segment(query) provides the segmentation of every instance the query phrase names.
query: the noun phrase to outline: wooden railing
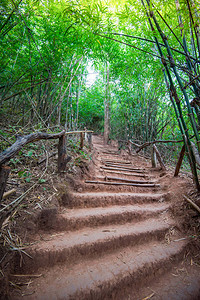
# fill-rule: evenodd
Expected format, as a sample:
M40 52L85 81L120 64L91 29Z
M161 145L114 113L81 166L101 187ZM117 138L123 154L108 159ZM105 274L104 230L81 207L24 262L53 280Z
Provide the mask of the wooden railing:
M58 146L58 172L61 172L65 170L67 162L66 139L66 135L75 134L80 134L80 149L82 149L84 145L84 136L87 135L88 142L91 147L92 139L92 131L85 130L83 131L74 131L66 132L64 130L58 133L51 134L40 132L32 133L28 135L22 136L18 136L16 142L9 147L0 154L0 202L3 196L10 171L10 167L5 165L5 164L9 162L11 158L13 158L26 144L40 140L59 139Z

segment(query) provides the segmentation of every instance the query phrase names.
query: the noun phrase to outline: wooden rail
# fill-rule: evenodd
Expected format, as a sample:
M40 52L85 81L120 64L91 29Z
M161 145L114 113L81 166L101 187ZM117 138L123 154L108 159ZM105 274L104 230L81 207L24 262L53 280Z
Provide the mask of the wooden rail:
M84 134L87 135L88 143L91 148L92 136L92 131L85 130L83 131L72 131L66 132L64 130L58 133L51 134L40 132L32 133L28 135L22 136L17 136L16 142L9 147L0 154L0 202L3 196L10 171L10 167L4 165L9 162L11 158L13 158L26 144L40 140L59 139L58 146L58 172L64 171L66 167L68 161L66 151L66 135L75 134L80 134L80 149L82 149L84 145Z

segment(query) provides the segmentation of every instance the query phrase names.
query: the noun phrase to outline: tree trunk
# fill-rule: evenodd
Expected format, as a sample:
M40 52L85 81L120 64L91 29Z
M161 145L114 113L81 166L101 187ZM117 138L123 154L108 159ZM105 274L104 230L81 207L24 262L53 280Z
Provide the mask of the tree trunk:
M106 70L106 93L104 101L104 143L107 144L108 144L109 138L109 133L110 127L109 129L110 118L110 114L109 112L110 108L109 97L110 99L109 90L109 64L107 61Z
M7 180L10 172L10 167L2 165L1 167L0 165L0 202L1 202L5 189Z

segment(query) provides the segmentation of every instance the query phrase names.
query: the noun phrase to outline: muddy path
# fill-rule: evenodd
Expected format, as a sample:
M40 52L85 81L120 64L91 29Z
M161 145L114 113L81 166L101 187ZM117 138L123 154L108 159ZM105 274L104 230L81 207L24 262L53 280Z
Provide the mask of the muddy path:
M119 154L116 146L105 146L101 137L93 136L93 165L92 176L85 179L77 190L69 191L62 195L60 212L54 216L53 212L40 223L40 234L36 235L32 244L26 251L22 261L21 257L15 257L15 279L24 280L24 286L17 292L13 292L12 299L96 299L131 299L135 300L144 299L200 299L200 268L192 262L190 254L190 241L182 229L180 218L173 216L171 207L175 204L172 197L176 197L176 186L180 185L178 197L182 191L181 187L185 186L181 179L176 179L174 191L169 191L171 179L160 171L151 169L150 162L136 155L130 157L126 152Z

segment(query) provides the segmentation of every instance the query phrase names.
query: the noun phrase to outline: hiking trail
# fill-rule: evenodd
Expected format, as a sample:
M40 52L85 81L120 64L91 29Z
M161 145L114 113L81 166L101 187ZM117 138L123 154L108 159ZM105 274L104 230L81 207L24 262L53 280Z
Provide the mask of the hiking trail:
M168 193L159 182L159 175L155 176L148 161L138 155L129 156L124 150L120 155L117 147L113 145L104 146L102 137L93 135L93 158L94 166L92 178L84 180L79 189L63 195L59 214L52 214L45 225L41 223L41 228L33 244L27 249L22 261L16 257L15 266L15 273L24 275L27 283L19 293L15 293L12 299L39 299L43 300L68 299L87 299L140 300L149 299L178 300L200 299L200 276L199 267L194 265L188 258L189 241L178 227L176 218L171 216L170 207L171 203Z

